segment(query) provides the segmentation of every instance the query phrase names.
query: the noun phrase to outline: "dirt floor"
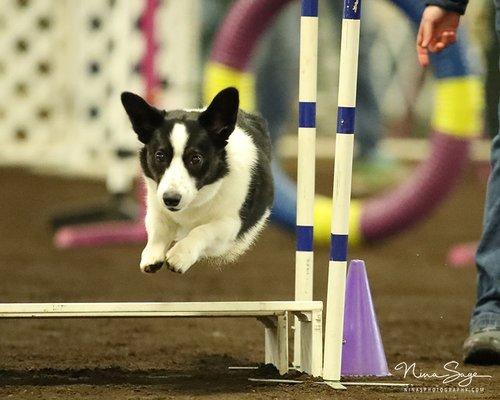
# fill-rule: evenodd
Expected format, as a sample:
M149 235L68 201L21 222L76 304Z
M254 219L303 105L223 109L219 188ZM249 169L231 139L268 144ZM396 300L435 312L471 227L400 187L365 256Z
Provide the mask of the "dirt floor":
M389 381L405 382L437 390L433 393L409 393L400 388L353 388L340 392L312 383L297 385L261 384L248 381L249 371L231 372L226 367L233 365L252 365L263 360L263 329L254 319L174 319L24 320L0 320L0 399L62 398L151 399L201 397L223 399L329 399L333 398L384 399L498 398L500 392L499 367L460 366L459 370L494 377L473 379L468 392L454 392L458 387L456 383L445 385L439 379L425 380L406 378L393 368L400 362L417 363L417 371L443 373L443 364L452 360L461 361L461 345L467 334L469 315L475 296L475 273L473 269L453 269L445 265L445 256L450 245L475 239L480 231L484 186L471 173L450 199L430 220L407 232L375 246L351 250L350 257L365 259L388 362L393 375ZM219 270L201 264L192 268L186 276L179 276L166 270L152 276L141 274L138 268L141 245L60 251L54 248L47 222L51 214L72 204L91 202L105 195L104 186L96 183L35 175L15 169L1 169L0 177L0 302L110 301L279 300L293 298L294 272L294 239L290 234L270 226L255 247L235 265ZM315 284L316 299L324 300L328 254L327 249L320 249L316 257ZM320 167L319 190L330 192L329 168ZM474 395L471 388L482 392Z

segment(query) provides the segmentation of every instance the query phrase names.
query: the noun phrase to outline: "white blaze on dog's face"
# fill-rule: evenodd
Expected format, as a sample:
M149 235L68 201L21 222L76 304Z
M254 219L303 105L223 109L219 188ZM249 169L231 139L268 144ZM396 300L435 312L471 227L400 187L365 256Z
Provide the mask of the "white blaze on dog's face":
M184 157L186 150L186 146L188 143L188 133L184 124L176 123L173 127L170 136L170 143L172 147L172 158L170 164L165 170L158 185L157 194L160 203L164 203L172 211L181 210L191 203L196 196L198 191L196 178L189 173L184 161Z
M151 106L138 96L131 93L122 93L122 101L140 141L144 144L140 155L142 168L145 175L157 183L157 200L173 213L186 208L198 199L198 204L215 191L209 189L228 173L225 148L228 138L235 128L238 112L238 91L233 88L227 88L219 93L205 111L187 111L181 110L161 111Z

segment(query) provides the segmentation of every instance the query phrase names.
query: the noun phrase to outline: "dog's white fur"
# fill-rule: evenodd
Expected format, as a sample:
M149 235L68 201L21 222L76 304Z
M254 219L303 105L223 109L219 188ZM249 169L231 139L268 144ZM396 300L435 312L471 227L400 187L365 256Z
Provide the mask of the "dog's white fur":
M250 185L253 169L257 161L257 149L250 136L243 130L237 126L230 136L226 148L229 171L223 178L198 190L182 161L182 156L188 135L183 123L176 123L171 134L171 143L175 152L172 161L158 185L150 178L145 178L147 190L147 211L145 222L148 235L148 242L142 253L140 268L144 271L146 267L166 261L177 272L184 273L198 260L205 257L216 258L222 262L232 261L250 246L264 226L270 212L269 209L256 224L241 236L237 237L241 227L240 210L246 198ZM166 208L162 200L163 194L172 190L182 195L179 211L171 211Z

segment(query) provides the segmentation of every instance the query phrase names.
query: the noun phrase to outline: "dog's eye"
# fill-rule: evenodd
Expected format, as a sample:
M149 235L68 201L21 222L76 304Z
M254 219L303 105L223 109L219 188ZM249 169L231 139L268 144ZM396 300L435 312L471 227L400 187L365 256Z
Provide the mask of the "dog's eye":
M162 151L157 151L155 154L155 160L159 163L161 163L165 161L166 159L166 154Z
M189 162L190 165L195 167L201 165L201 164L203 161L203 157L199 154L194 154L190 157Z

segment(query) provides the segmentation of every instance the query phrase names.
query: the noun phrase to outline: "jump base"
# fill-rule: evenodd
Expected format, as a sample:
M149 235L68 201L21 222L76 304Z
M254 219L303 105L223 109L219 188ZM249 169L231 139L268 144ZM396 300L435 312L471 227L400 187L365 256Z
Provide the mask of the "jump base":
M0 303L0 318L16 319L47 318L151 318L155 317L168 318L205 318L224 317L255 318L262 322L265 328L265 364L270 363L276 366L281 375L288 372L289 363L288 346L288 328L289 314L296 316L305 328L301 328L302 342L302 364L299 369L314 376L321 376L322 354L322 315L323 305L321 301L255 301L253 302L112 302L90 303Z

